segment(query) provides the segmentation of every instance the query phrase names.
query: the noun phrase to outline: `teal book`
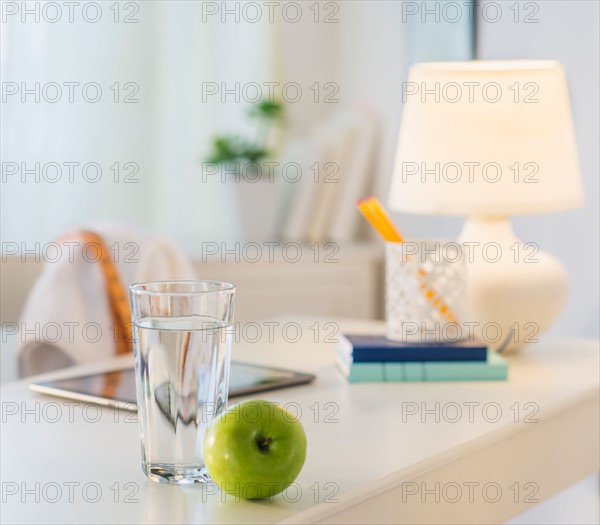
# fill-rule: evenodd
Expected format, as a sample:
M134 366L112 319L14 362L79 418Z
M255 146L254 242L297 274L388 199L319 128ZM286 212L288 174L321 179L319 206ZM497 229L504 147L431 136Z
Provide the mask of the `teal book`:
M488 351L486 361L406 362L352 363L347 357L338 352L337 357L337 366L350 383L365 382L428 382L451 381L495 381L506 380L508 376L508 363L499 353Z

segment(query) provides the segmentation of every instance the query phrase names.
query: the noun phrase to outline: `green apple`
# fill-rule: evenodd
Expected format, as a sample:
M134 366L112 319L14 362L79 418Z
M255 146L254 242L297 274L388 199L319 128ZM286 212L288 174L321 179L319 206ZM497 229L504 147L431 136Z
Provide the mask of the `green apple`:
M275 403L262 400L247 400L231 407L213 421L206 434L204 446L204 459L210 475L221 490L244 499L260 499L269 498L281 492L291 485L300 472L305 461L307 444L304 430L300 422L289 412Z

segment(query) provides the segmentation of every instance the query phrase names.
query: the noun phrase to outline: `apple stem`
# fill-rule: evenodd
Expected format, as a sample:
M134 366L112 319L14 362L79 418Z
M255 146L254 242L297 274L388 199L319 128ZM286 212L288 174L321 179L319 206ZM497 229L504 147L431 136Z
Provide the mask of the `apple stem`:
M272 437L264 438L260 437L257 443L260 450L263 451L270 445L272 441Z

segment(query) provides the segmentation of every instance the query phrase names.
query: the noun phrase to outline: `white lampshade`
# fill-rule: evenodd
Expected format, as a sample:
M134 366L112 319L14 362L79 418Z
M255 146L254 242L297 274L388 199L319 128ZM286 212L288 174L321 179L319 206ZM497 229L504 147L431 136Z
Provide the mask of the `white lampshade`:
M557 61L517 61L482 61L423 63L412 66L403 94L404 106L389 204L394 210L413 213L488 216L543 212L575 208L583 203L577 150L564 68Z

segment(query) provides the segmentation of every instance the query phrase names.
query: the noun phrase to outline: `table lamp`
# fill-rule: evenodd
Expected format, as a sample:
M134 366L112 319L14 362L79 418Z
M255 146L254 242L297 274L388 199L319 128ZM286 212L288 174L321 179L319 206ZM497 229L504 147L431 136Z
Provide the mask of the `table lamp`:
M521 243L512 230L509 215L548 212L580 207L583 201L577 151L565 73L561 64L554 61L517 60L422 63L412 66L403 91L404 108L388 205L398 212L465 216L466 220L458 242L464 242L463 256L467 257L469 321L474 332L496 348L511 339L507 349L516 349L528 341L534 341L558 316L567 297L568 283L566 271L557 259L539 250L534 243Z

